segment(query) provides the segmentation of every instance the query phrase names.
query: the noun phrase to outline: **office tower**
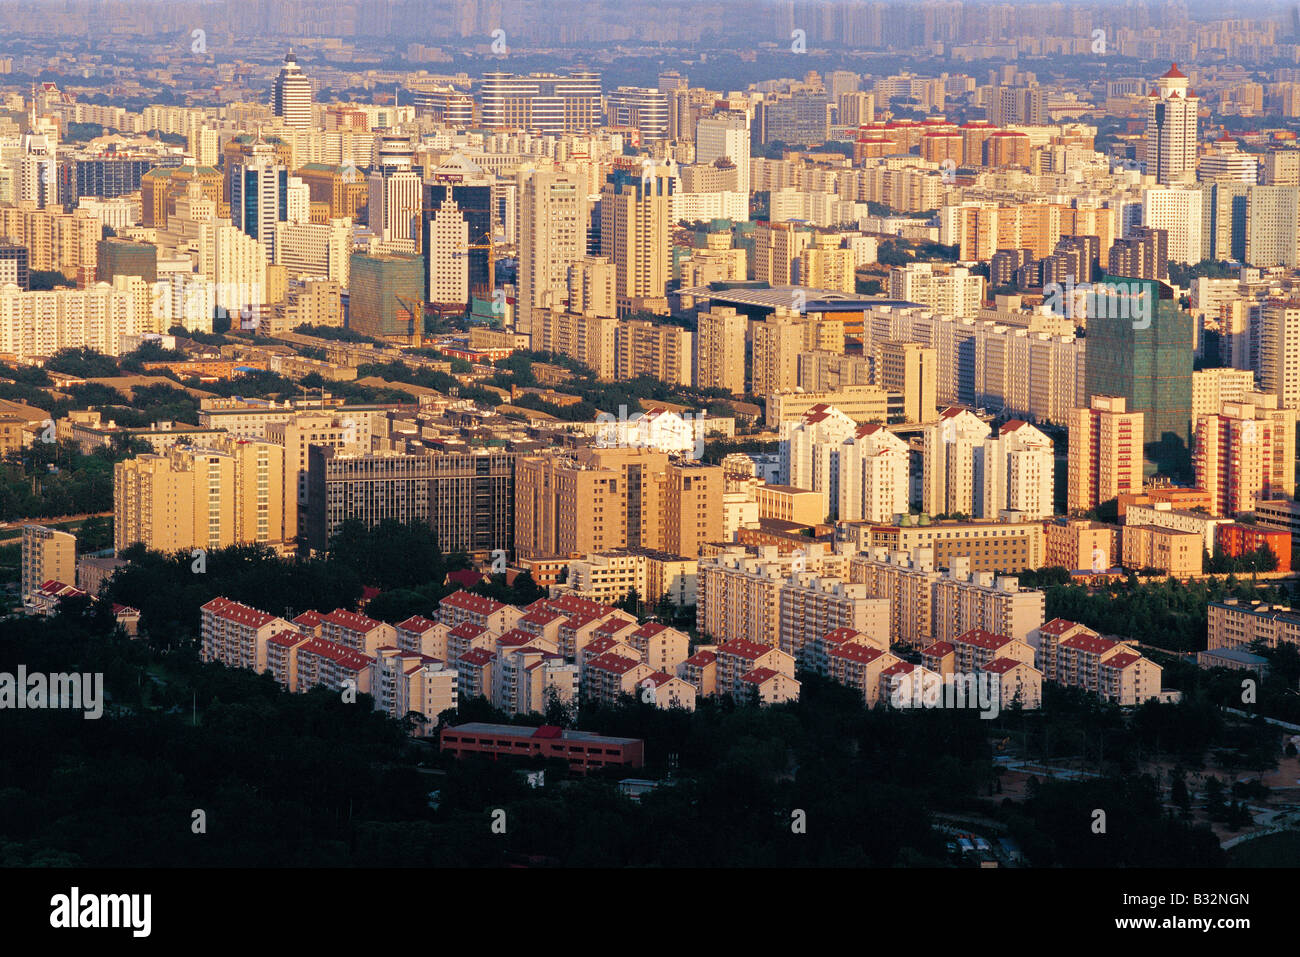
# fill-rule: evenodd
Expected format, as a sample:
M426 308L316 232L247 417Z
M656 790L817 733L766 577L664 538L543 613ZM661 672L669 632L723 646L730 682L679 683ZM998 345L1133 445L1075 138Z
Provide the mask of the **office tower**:
M1123 279L1107 276L1104 281L1109 293L1099 297L1098 316L1089 317L1085 342L1085 395L1122 396L1132 411L1144 414L1146 474L1159 473L1169 477L1186 475L1190 466L1189 452L1193 351L1191 314L1181 310L1169 286L1154 280Z
M731 307L716 306L698 316L695 337L695 385L699 388L724 389L736 396L745 392L745 336L749 320Z
M1090 510L1123 494L1140 492L1143 486L1142 465L1142 448L1145 430L1143 413L1129 410L1126 399L1118 396L1091 395L1089 408L1073 409L1069 424L1067 506L1071 513Z
M350 291L348 328L363 334L376 337L403 337L413 341L423 333L423 298L424 278L423 261L420 256L408 253L395 253L380 255L353 253L350 260Z
M1292 497L1295 491L1296 410L1278 409L1277 396L1251 392L1241 401L1224 402L1219 413L1201 417L1197 422L1195 461L1196 485L1210 496L1212 514L1233 516L1239 513L1253 511L1257 499Z
M346 217L356 219L358 211L366 205L369 194L369 183L354 166L317 163L307 163L296 170L294 175L307 185L312 211L312 222L319 224L333 219Z
M492 183L479 167L460 156L435 170L424 186L423 231L428 303L444 313L464 313L474 295L490 298L493 287L492 218Z
M839 450L838 508L837 517L844 521L861 520L879 522L893 522L899 514L908 512L910 455L907 443L878 424L868 423L857 426L852 437L843 442Z
M15 284L22 292L30 289L29 251L25 246L8 243L0 243L0 287L10 284Z
M1300 299L1270 298L1265 302L1259 324L1259 367L1261 390L1277 397L1283 409L1300 409Z
M97 280L103 282L111 282L116 275L139 276L152 284L157 278L157 267L158 247L151 243L137 242L114 237L99 241L97 251Z
M998 518L1005 509L1029 520L1048 518L1054 514L1054 458L1053 443L1040 430L1020 420L1013 420L1002 425L997 437L986 438L980 450L976 476L980 484L978 498L980 516L987 519Z
M669 103L667 93L655 88L622 86L605 95L606 125L614 127L628 128L637 130L643 143L667 138L669 129L668 115Z
M1254 185L1259 181L1260 162L1253 154L1239 152L1237 139L1226 134L1213 143L1211 151L1201 156L1198 162L1197 177L1200 182L1234 182Z
M1132 226L1127 238L1116 240L1109 250L1107 271L1111 276L1141 279L1168 279L1169 238L1166 230L1145 226Z
M696 164L710 164L725 157L736 167L738 190L748 193L751 187L751 143L750 120L747 113L729 111L711 116L702 116L697 122L695 132L696 154Z
M1193 188L1160 188L1143 191L1143 227L1160 230L1167 235L1168 261L1194 265L1206 258L1202 245L1202 218L1204 195L1202 190Z
M818 146L824 144L827 138L830 100L824 92L799 91L789 94L772 94L758 106L759 141L765 144L777 142L792 146Z
M599 73L579 70L564 76L542 73L523 76L500 72L486 72L481 79L482 122L485 127L512 129L545 134L586 133L597 127L601 118L601 79Z
M584 258L586 246L586 202L585 191L575 174L553 170L523 170L518 175L519 248L515 331L531 335L534 309L561 309L570 302L569 283L570 265Z
M1300 261L1300 186L1254 186L1249 189L1247 204L1245 259L1251 266L1296 266Z
M349 283L349 262L352 249L353 224L349 218L336 218L323 224L286 222L277 224L276 265L286 266L289 278L308 276L330 278L346 289Z
M930 515L971 516L976 514L976 474L977 454L990 434L990 426L969 410L953 407L944 410L937 421L925 427L923 433L922 510Z
M303 74L298 64L296 55L290 50L285 57L284 65L277 76L273 88L273 111L275 116L280 118L285 126L308 129L312 127L312 89L310 80Z
M515 454L503 452L407 453L368 454L358 450L312 445L308 448L306 480L307 500L303 526L308 546L314 551L325 550L343 522L357 518L370 528L386 520L427 523L434 531L440 548L448 554L462 552L484 559L498 549L512 554L514 547Z
M1205 198L1205 210L1202 214L1203 252L1206 258L1219 261L1229 260L1239 262L1245 262L1249 196L1254 187L1241 182L1217 182L1203 187Z
M419 173L414 167L414 150L408 136L393 134L380 134L376 139L374 151L375 160L368 176L368 219L371 232L380 240L380 252L420 252L422 187Z
M936 415L938 370L937 353L934 349L921 343L891 340L880 343L876 356L876 385L890 392L901 393L904 401L904 422L917 423L932 421Z
M671 200L675 181L668 169L657 165L653 167L617 167L609 174L601 192L601 254L609 259L615 268L615 295L620 316L646 308L645 300L662 303L671 273Z
M46 581L58 581L68 585L76 586L76 537L72 534L38 525L29 524L22 527L21 551L21 598L25 605Z
M150 453L117 463L114 470L114 545L118 552L137 542L152 550L167 552L197 548L211 549L246 543L280 544L293 541L297 528L286 528L285 494L296 494L291 484L287 487L283 448L269 442L233 436L213 436L201 446L175 446L160 454Z
M71 205L84 196L107 198L123 196L139 190L142 177L159 162L156 158L139 156L117 156L111 153L77 155L63 164L71 166Z
M410 90L417 117L427 117L444 126L463 128L473 125L475 114L475 104L472 95L450 86L437 86L432 89L414 89Z
M1148 95L1144 169L1147 174L1156 176L1156 182L1162 185L1192 182L1195 177L1199 98L1189 88L1188 78L1174 65L1158 79Z
M253 148L252 156L236 164L231 177L231 220L233 224L262 245L268 262L273 261L276 223L289 220L289 174L287 169L276 161L273 149L269 146L260 145Z
M217 204L221 204L223 192L223 175L218 169L200 166L184 166L180 167L155 167L142 176L140 185L141 197L142 222L144 226L159 228L167 226L169 216L175 213L178 199L187 195L191 184L197 184L203 197Z
M676 90L684 90L689 88L689 78L682 76L677 70L667 70L658 74L656 88L663 93L669 93Z

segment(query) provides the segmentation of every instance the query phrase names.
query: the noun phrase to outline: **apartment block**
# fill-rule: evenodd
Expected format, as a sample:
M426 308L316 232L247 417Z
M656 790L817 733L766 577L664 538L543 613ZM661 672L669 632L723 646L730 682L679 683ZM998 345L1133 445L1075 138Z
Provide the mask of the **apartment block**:
M1105 502L1123 495L1142 492L1143 469L1144 413L1128 412L1125 398L1115 396L1092 396L1088 409L1076 409L1070 414L1068 456L1068 507L1071 512L1090 510Z
M200 658L207 662L220 662L228 667L248 669L260 673L268 669L268 641L275 636L287 632L297 632L293 625L280 618L222 597L217 597L204 604L200 610Z
M780 621L777 646L794 657L799 668L812 668L816 666L815 644L827 634L845 628L870 635L881 641L888 642L890 604L887 598L868 597L866 586L837 579L823 579L812 573L796 573L779 591Z
M1120 706L1135 706L1158 696L1161 689L1162 669L1134 649L1132 645L1106 638L1083 625L1061 619L1055 619L1042 625L1029 639L1034 648L1036 662L1048 680L1087 691Z
M1223 648L1228 649L1248 650L1256 641L1269 648L1276 648L1285 643L1300 647L1300 614L1288 606L1276 605L1260 602L1243 602L1234 598L1219 602L1212 602L1208 604L1207 649L1212 650Z
M22 526L21 555L21 599L26 606L35 594L47 581L57 581L71 584L77 582L76 538L73 534L33 524Z

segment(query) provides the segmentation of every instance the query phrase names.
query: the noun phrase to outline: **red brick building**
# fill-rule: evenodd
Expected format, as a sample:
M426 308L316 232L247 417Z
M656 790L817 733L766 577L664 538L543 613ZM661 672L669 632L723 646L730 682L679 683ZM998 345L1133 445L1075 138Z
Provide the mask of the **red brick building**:
M638 768L644 766L644 742L640 739L612 737L551 726L533 727L479 723L469 723L443 730L440 737L440 750L459 758L472 754L488 754L495 759L501 756L563 758L574 771L584 772L597 768L616 765Z

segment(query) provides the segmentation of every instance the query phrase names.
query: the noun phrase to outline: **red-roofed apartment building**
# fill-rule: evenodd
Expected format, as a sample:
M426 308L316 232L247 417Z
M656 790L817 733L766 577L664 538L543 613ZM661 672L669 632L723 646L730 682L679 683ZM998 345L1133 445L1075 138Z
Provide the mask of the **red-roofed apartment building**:
M794 679L795 663L793 656L776 648L743 639L735 639L717 647L717 693L737 698L748 693L749 689L741 689L741 678L758 669L767 669L784 675L790 679Z
M1037 662L1045 677L1058 683L1088 691L1122 706L1133 706L1160 695L1163 669L1139 653L1132 645L1100 636L1097 632L1083 625L1063 619L1055 619L1045 623L1030 636L1030 642L1035 648Z
M354 650L373 655L380 646L396 646L397 638L395 626L340 608L323 617L321 623L321 637Z
M468 622L499 636L514 627L523 614L520 609L471 592L458 591L442 599L439 605L439 620L450 628L464 622Z
M250 669L260 673L267 669L267 642L272 636L295 629L291 623L283 619L222 597L212 599L201 607L201 639L200 656L203 661L218 661L230 667Z
M845 641L834 646L828 653L828 675L837 682L856 689L862 693L864 702L869 707L874 707L879 699L881 683L880 678L884 671L901 661L895 655L872 646Z
M581 692L583 700L606 705L617 705L622 695L637 695L639 682L655 673L654 669L634 657L625 657L611 652L594 656L587 662L582 674Z
M447 637L450 630L445 624L416 615L399 623L396 627L396 645L402 650L445 660L447 656Z

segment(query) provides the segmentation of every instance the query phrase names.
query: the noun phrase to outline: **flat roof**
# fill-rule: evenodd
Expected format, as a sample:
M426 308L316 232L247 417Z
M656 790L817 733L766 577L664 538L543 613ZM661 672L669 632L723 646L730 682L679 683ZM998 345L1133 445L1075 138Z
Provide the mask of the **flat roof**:
M539 727L495 724L482 722L472 722L467 724L452 727L447 730L455 732L475 733L524 738L537 738L541 740L554 740L554 738L537 735ZM564 740L600 742L615 744L624 744L641 743L641 739L605 736L595 733L567 729L561 731L558 738Z

